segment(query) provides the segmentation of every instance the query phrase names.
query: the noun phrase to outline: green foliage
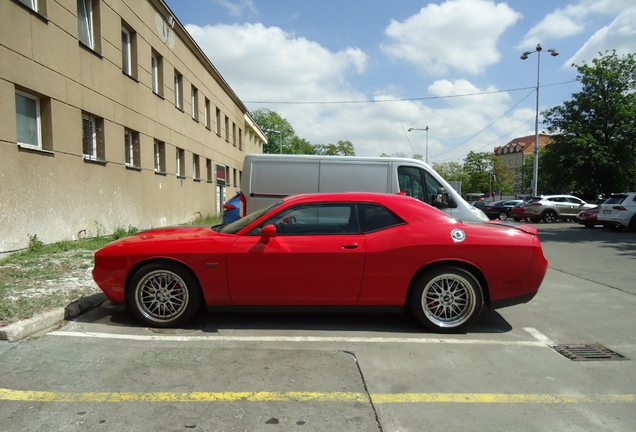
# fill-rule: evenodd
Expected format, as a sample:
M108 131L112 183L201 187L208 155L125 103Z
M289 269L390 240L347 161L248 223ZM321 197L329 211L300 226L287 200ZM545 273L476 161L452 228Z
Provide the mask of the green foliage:
M472 151L466 156L463 167L464 177L462 188L467 191L484 193L495 192L502 194L509 194L513 192L512 183L513 181L511 172L494 154L486 152L477 153Z
M599 193L608 193L636 189L636 126L634 120L636 116L636 54L629 54L619 57L615 51L609 51L592 61L592 64L574 65L579 73L577 80L581 82L582 91L572 95L572 99L543 113L553 141L541 155L539 172L550 186L543 191L559 192L572 191L595 197Z
M349 141L338 141L337 144L323 144L313 145L308 141L295 135L294 129L290 123L276 112L265 108L261 108L249 113L267 137L268 141L264 147L263 153L268 154L288 154L311 155L315 154L320 155L340 155L355 156L355 152L353 144Z
M139 231L138 230L137 228L130 225L129 226L127 230L121 227L116 229L112 236L113 241L114 240L130 236L135 234Z
M29 233L28 236L29 238L28 251L33 253L36 252L41 251L44 247L44 243L38 239L37 234L36 234L32 236Z

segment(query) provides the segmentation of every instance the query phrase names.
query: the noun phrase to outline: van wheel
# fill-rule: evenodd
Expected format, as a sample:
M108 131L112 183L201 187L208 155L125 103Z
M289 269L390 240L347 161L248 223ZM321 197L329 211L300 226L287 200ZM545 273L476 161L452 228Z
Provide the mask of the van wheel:
M544 222L545 223L551 223L555 222L557 218L557 214L553 211L547 211L543 214L542 219Z
M441 333L450 333L459 332L470 326L480 315L483 305L482 289L478 280L469 272L461 268L450 266L446 266L426 271L414 279L409 299L409 305L418 321L430 330Z

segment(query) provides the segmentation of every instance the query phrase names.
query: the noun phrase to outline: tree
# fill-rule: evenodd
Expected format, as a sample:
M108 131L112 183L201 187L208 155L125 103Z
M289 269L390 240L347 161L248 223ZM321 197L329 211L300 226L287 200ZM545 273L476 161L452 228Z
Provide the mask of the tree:
M268 141L263 149L263 153L269 154L286 153L291 153L292 141L295 136L294 130L290 123L276 112L265 108L260 108L250 113L254 120L267 136Z
M464 191L484 193L497 192L500 194L508 194L512 193L512 174L494 154L486 152L476 153L471 151L466 157L464 163L464 171L467 177L466 183L463 187Z
M337 144L317 145L314 146L316 154L327 155L355 156L355 152L353 144L349 141L338 141Z
M577 192L583 195L594 197L599 193L607 194L636 188L636 126L634 120L636 116L636 54L629 54L619 57L615 51L608 51L592 61L592 64L574 65L579 73L577 80L581 82L582 91L572 95L572 99L545 112L545 122L553 135L551 144L545 148L539 164L549 184L558 185L561 192Z
M457 181L462 182L462 189L469 181L469 177L464 168L460 163L456 162L446 162L442 163L433 163L433 169L442 176L445 180L450 181Z

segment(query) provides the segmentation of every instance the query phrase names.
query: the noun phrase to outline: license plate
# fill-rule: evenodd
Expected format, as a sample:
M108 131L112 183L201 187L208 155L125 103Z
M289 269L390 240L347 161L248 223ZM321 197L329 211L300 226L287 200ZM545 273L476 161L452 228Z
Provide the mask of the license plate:
M603 210L603 214L611 214L612 211L610 210Z

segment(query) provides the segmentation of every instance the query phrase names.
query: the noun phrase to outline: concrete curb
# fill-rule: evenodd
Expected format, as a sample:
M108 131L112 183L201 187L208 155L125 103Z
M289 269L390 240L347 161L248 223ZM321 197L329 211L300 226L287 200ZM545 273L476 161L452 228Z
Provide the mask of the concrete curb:
M0 340L6 340L9 342L13 342L21 340L31 336L45 333L49 330L62 324L65 320L69 320L80 315L84 312L100 305L106 298L103 293L98 293L83 298L72 303L65 307L62 307L37 315L32 318L23 320L4 327L0 328Z

